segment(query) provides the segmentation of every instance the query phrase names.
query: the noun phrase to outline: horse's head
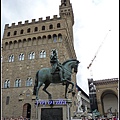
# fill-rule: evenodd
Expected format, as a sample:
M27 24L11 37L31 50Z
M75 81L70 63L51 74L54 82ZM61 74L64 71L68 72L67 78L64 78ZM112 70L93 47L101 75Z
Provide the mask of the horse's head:
M77 73L78 68L78 64L81 63L77 60L75 59L71 59L66 61L62 64L66 69L67 67L67 71L72 71L73 68L74 70L74 72Z
M80 63L77 59L73 65L74 71L76 74L78 70L78 64Z

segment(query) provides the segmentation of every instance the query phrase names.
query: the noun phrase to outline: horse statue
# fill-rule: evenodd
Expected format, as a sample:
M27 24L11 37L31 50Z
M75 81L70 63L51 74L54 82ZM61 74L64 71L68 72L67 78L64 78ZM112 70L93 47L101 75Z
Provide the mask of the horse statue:
M71 77L72 71L74 68L74 72L77 73L78 64L81 63L77 60L75 59L72 59L68 60L62 63L62 64L64 71L64 79L65 80L61 81L59 73L58 72L60 71L56 72L54 73L56 74L51 74L52 70L52 68L42 68L42 69L37 71L36 76L35 83L33 91L33 95L36 95L36 99L38 99L38 93L40 88L44 83L45 85L43 89L43 91L47 93L48 94L48 98L51 99L52 99L52 95L46 90L47 88L50 84L51 83L63 83L63 85L66 85L65 92L65 98L67 98L67 91L69 84L73 85L72 86L70 90L68 92L69 93L73 91L74 84L75 83L71 82Z

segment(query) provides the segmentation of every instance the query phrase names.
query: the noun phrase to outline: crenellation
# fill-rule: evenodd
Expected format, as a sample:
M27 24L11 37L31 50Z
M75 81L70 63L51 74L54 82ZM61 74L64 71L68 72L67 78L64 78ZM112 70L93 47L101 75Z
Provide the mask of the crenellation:
M53 15L53 18L56 19L57 19L58 16L57 15Z
M50 16L48 16L47 15L46 20L50 20Z
M15 23L12 23L12 25L10 27L9 24L7 24L5 25L5 29L12 28L19 26L22 26L34 23L38 23L47 21L48 20L52 20L60 18L56 15L53 15L53 17L54 18L50 19L50 16L46 16L46 19L44 21L42 17L38 19L38 21L35 20L37 19L32 19L32 22L29 23L29 20L25 20L25 22L26 23L22 24L22 21L19 21L17 26Z
M39 18L39 22L40 22L44 19L42 18L43 17Z
M27 20L26 19L25 24L28 24L29 20Z
M32 19L32 23L35 23L36 19Z
M9 24L5 24L5 28L6 30L9 26Z
M21 26L22 25L22 21L20 21L19 23L18 21L18 26Z
M15 27L15 23L12 23L12 27L11 25L12 28Z

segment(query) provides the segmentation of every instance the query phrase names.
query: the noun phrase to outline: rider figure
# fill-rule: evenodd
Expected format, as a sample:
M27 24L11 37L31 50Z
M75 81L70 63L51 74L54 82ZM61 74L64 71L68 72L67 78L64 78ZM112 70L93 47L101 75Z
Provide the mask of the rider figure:
M64 70L62 65L60 64L62 63L59 63L56 49L54 49L53 48L52 53L50 57L50 61L52 68L52 73L50 74L54 74L56 71L57 69L59 72L59 73L61 81L63 81L64 80L63 75L64 71L62 70Z

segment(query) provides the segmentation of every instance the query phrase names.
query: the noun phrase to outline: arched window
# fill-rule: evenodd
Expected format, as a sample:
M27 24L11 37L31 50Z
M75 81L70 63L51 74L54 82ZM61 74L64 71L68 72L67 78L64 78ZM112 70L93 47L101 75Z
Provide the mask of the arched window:
M14 31L14 35L18 34L17 33L17 31Z
M62 35L60 34L58 34L58 40L61 41L62 41Z
M8 31L7 36L10 36L10 32L9 33Z
M34 32L38 31L38 27L35 27L34 31L36 31Z
M10 80L8 80L7 83L7 87L10 88Z
M28 59L35 59L35 52L31 52L30 54L29 52Z
M23 34L24 30L22 29L20 32L20 34Z
M15 87L21 87L21 80L20 79L16 79L15 82Z
M57 28L60 28L60 23L58 23L57 26Z
M51 25L50 24L49 29L53 29L53 25Z
M9 88L10 86L10 80L5 80L4 84L4 88Z
M24 54L22 52L19 56L19 61L25 60L24 59Z
M26 86L32 86L32 78L28 78L26 82Z
M40 53L40 58L45 58L46 56L46 51L42 50Z
M30 28L28 28L27 31L27 33L30 33Z
M42 26L42 30L45 30L45 26Z
M4 88L7 88L7 79L4 83Z
M51 39L51 35L48 35L48 40Z
M13 62L14 60L14 55L10 55L9 58L8 62Z
M57 42L57 35L54 34L53 37L53 42Z

